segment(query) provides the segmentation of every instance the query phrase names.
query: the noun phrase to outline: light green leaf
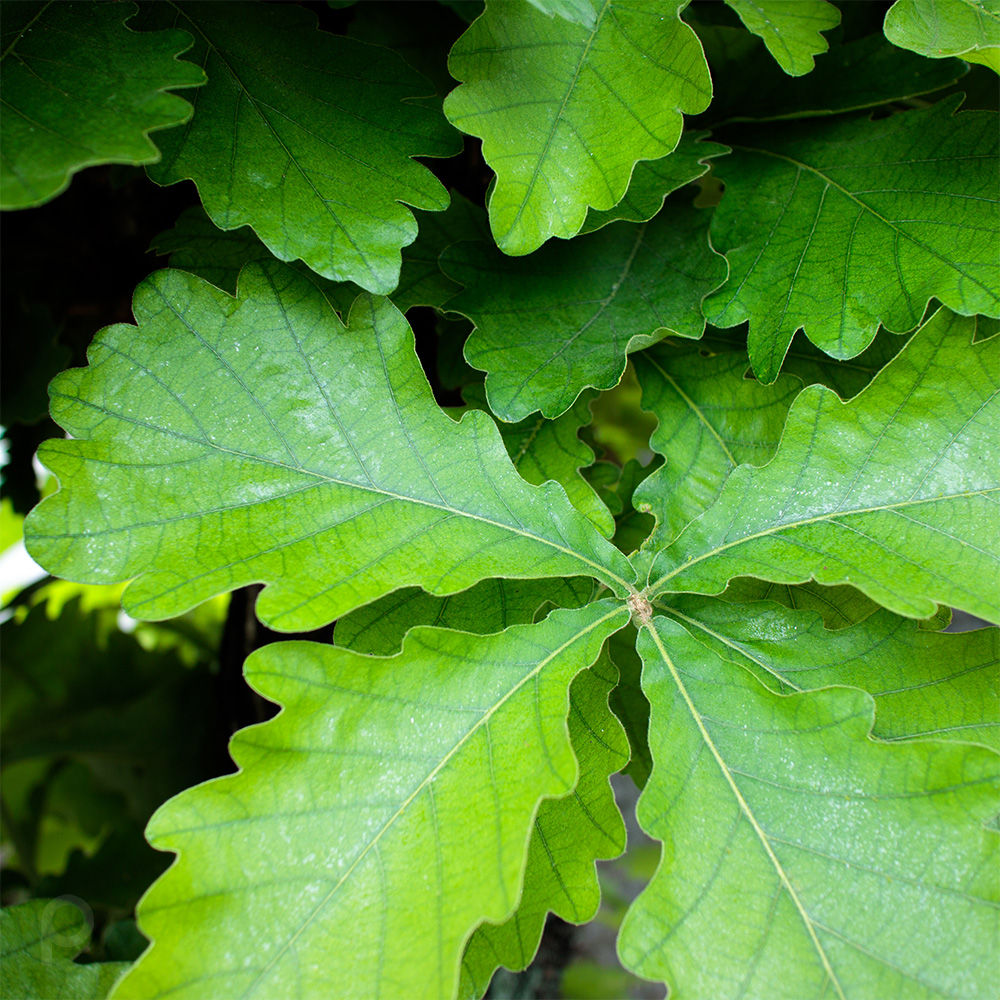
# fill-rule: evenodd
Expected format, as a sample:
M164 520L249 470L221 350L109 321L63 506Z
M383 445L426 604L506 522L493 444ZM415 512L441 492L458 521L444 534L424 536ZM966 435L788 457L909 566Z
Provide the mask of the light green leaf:
M820 615L825 628L831 630L840 629L863 621L880 609L879 605L857 589L846 585L824 586L811 580L798 585L782 584L746 577L739 577L731 580L725 591L718 596L723 600L735 604L741 604L758 601L772 601L789 609L813 611Z
M0 910L0 996L18 1000L103 1000L119 976L129 965L124 962L77 964L71 960L90 942L91 929L82 911L66 899L35 899L28 902Z
M860 624L831 633L814 612L776 607L773 603L725 604L713 598L689 596L674 599L665 610L721 657L743 665L771 688L783 693L840 685L859 687L875 697L876 711L873 734L883 740L926 738L980 742L1000 752L1000 629L986 628L959 633L926 631L917 623L880 609Z
M197 112L190 125L163 142L164 161L147 172L155 182L166 185L190 178L197 184L206 211L219 228L236 229L249 224L273 254L284 261L299 259L328 279L354 281L369 291L387 293L397 286L401 247L414 242L418 224L404 205L435 211L448 207L448 192L414 156L447 156L456 151L455 136L440 114L405 101L432 91L431 85L391 51L316 30L316 15L296 5L179 3L147 6L139 17L146 24L186 27L198 39L190 57L204 63L210 83L198 93Z
M657 160L638 162L635 166L625 195L616 205L605 211L589 210L580 235L592 232L614 221L646 222L653 218L661 209L667 196L706 174L711 166L708 161L728 153L728 147L717 143L704 141L709 132L685 132L673 153Z
M236 295L238 277L243 267L252 261L269 262L274 256L247 225L233 230L222 230L215 225L201 206L193 206L182 212L173 228L158 235L151 243L150 249L161 255L170 254L169 266L197 275L231 295ZM339 314L345 316L362 289L352 282L336 282L323 277L300 261L294 261L289 265L309 279Z
M536 410L551 418L566 411L585 387L609 388L617 384L624 372L627 352L642 349L670 332L690 338L700 337L706 324L701 313L701 300L725 279L726 264L707 244L709 213L678 203L644 225L618 223L566 244L554 244L525 259L513 259L484 244L458 244L441 255L442 270L467 288L448 303L448 309L465 315L477 325L465 348L465 357L475 367L487 371L486 388L492 411L503 421L518 421Z
M589 29L594 29L597 17L593 0L528 0L535 8L550 17L560 17Z
M148 164L160 160L160 153L148 134L189 120L193 111L191 104L167 90L201 86L207 78L198 65L176 58L191 47L194 38L181 29L139 34L125 26L137 9L135 4L51 3L5 3L0 45L0 79L4 108L0 121L0 209L26 208L46 203L67 188L72 174L88 166L104 163Z
M745 351L726 350L724 343L678 343L669 341L636 355L634 363L643 394L642 408L654 414L659 422L649 444L667 459L664 465L640 485L633 501L639 510L655 514L658 524L646 547L659 547L669 542L716 500L729 474L739 464L765 465L777 447L790 405L804 385L794 376L783 375L771 387L743 377L749 365Z
M884 25L885 36L894 44L934 59L956 56L984 65L1000 74L1000 2L996 0L897 0L886 14Z
M427 627L412 631L398 657L378 659L315 643L275 643L251 655L244 672L257 691L285 707L277 718L237 734L230 746L241 772L202 785L171 800L154 817L146 834L155 847L178 852L178 862L150 889L139 908L140 928L154 943L118 989L118 996L277 996L442 997L455 993L465 938L482 919L503 920L517 904L528 836L540 799L572 790L580 774L568 735L569 685L574 676L596 660L605 638L627 621L627 608L605 600L579 610L559 610L537 625L519 626L487 638Z
M430 625L478 634L499 632L513 625L532 623L538 615L555 607L575 608L585 606L594 596L595 582L585 577L532 580L487 579L460 594L444 597L435 597L418 588L404 588L344 616L337 621L334 633L334 642L360 653L387 656L399 651L407 631L418 625Z
M580 781L571 795L541 802L529 843L523 890L516 910L503 924L483 923L472 936L465 948L458 998L478 998L484 995L494 971L501 965L517 972L527 967L537 951L548 912L577 925L593 919L599 907L601 898L594 861L619 856L626 847L626 831L608 779L629 761L629 744L624 732L608 705L608 695L618 681L618 673L605 652L593 667L579 674L570 688L569 730L571 743L580 767Z
M508 453L516 469L527 482L537 485L552 480L562 485L573 505L584 514L604 536L610 538L616 529L612 513L580 470L593 466L595 457L592 448L578 437L580 429L591 424L590 404L597 394L585 390L564 414L551 421L537 412L516 423L498 425ZM463 395L469 404L488 411L488 406L480 384L464 388Z
M26 520L27 545L36 560L64 577L100 584L132 579L123 603L134 617L169 618L211 596L256 581L268 583L256 606L263 621L285 631L313 629L402 586L417 585L439 595L463 590L487 576L531 577L595 575L623 596L634 574L624 557L571 506L560 486L529 487L511 465L492 419L475 410L456 423L437 406L415 355L412 334L402 315L387 301L362 295L354 305L347 328L313 285L292 269L275 261L249 264L242 273L238 300L181 271L158 270L138 288L133 305L140 329L124 325L106 328L90 347L90 367L66 372L53 385L53 415L75 438L43 445L41 458L63 485Z
M705 315L717 326L733 326L750 319L749 349L755 372L763 381L774 381L794 332L802 327L811 341L834 358L854 357L870 344L880 323L898 334L915 328L932 296L962 314L1000 315L1000 290L992 246L1000 220L997 116L984 112L954 113L957 97L928 108L873 121L855 119L742 131L732 155L719 161L716 171L726 185L726 194L712 221L712 243L730 260L729 282L705 301ZM888 262L873 278L871 261Z
M1000 986L995 956L1000 910L997 886L998 838L982 825L996 812L1000 757L984 747L938 742L886 745L868 738L875 714L872 698L855 688L833 688L789 696L773 694L739 666L721 659L676 623L657 617L640 635L644 688L652 706L650 741L656 763L637 810L641 826L665 844L660 869L626 916L618 948L625 964L644 977L665 980L679 996L795 998L941 996L994 996Z
M828 50L828 44L821 33L837 26L840 22L840 11L826 0L726 0L727 5L735 11L748 30L762 38L771 54L786 73L794 77L804 76L813 69L815 56Z
M970 343L975 320L957 317L942 308L930 319L866 390L847 403L823 386L809 386L794 400L776 457L763 469L743 465L730 475L717 502L654 559L649 592L721 592L730 578L746 575L781 582L849 583L891 610L909 617L926 618L937 612L937 602L1000 621L1000 602L994 584L1000 564L1000 532L996 531L1000 476L994 453L1000 425L1000 342Z
M578 233L590 207L606 211L623 199L637 161L660 159L675 150L682 131L682 115L704 111L711 98L711 83L701 47L693 31L677 15L685 0L601 0L593 29L545 15L527 3L492 2L454 46L448 63L452 75L465 82L445 100L445 113L457 128L483 139L483 155L498 177L489 200L490 224L497 244L506 254L529 254L552 236L571 237Z

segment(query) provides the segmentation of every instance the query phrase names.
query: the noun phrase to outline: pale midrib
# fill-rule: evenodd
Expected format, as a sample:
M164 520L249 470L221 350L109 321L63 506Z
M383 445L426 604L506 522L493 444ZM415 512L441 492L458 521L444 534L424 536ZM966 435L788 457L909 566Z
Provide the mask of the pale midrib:
M806 910L782 865L771 846L768 836L760 825L738 786L722 756L704 725L702 718L691 698L652 621L645 625L672 677L698 729L704 743L710 751L732 791L743 814L747 819L762 845L780 880L797 909L829 979L841 1000L845 1000L845 996L827 955L816 933L813 921Z
M393 500L412 503L440 510L451 515L468 518L495 527L548 546L579 561L595 570L595 576L613 581L621 586L625 592L634 593L634 587L605 566L570 548L523 529L445 504L393 492L373 485L369 486L336 478L317 471L230 449L209 440L193 438L187 435L171 432L173 436L195 443L208 446L219 452L242 459L269 465L294 473L314 477L322 482L383 496ZM76 533L72 535L35 534L35 538L85 537L113 533L119 529L108 529L100 531ZM271 496L251 504L243 504L232 507L227 510L283 499L294 494L285 493ZM196 512L168 520L181 520L204 516L207 512ZM76 402L102 409L95 404L73 397L69 397ZM152 522L158 524L165 523L168 519ZM116 414L119 419L129 419Z
M833 522L848 517L884 511L896 511L904 508L947 501L964 497L983 496L1000 492L1000 487L991 487L986 489L968 491L869 507L837 511L799 520L780 523L763 530L735 539L685 562L660 578L654 583L648 585L647 597L651 598L659 595L659 587L678 575L705 560L712 558L729 549L764 537L768 537L788 530L823 522ZM683 537L683 533L671 546L678 544Z
M252 996L257 987L282 956L290 949L342 886L350 877L361 862L423 791L429 788L437 775L481 728L490 722L494 714L528 683L534 680L548 664L565 650L605 623L627 611L627 606L619 605L581 630L553 651L528 673L488 710L475 725L470 728L424 778L372 838L340 879L318 903L299 928L280 949L243 993L244 998Z

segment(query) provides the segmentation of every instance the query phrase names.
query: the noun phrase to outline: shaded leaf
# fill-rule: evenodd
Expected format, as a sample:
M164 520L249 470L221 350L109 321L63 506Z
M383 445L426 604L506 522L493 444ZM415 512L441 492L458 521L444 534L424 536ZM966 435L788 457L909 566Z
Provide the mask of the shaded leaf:
M705 325L701 312L701 300L726 278L725 262L707 245L708 213L680 203L643 225L616 224L566 244L554 244L524 259L513 259L484 244L467 243L450 247L441 257L442 270L467 288L448 303L448 309L465 315L477 325L464 350L471 365L488 372L485 386L491 407L501 420L517 421L536 410L551 418L566 411L585 387L609 388L617 384L624 372L627 352L638 350L672 332L692 339L701 336Z
M640 511L656 514L657 526L647 545L663 546L715 502L729 474L739 464L765 465L777 447L790 405L803 386L795 376L782 375L771 387L743 377L749 363L745 351L713 350L707 343L685 344L670 341L635 356L636 373L643 391L642 406L657 417L658 425L651 438L651 447L666 458L664 465L638 487L634 502Z
M398 657L380 660L316 643L274 643L250 656L246 677L261 694L285 706L279 717L236 735L231 750L242 771L192 789L164 805L147 830L153 846L179 852L178 862L149 891L139 908L139 924L154 943L120 987L119 996L164 995L181 988L218 996L259 991L269 995L289 980L300 995L441 997L454 994L465 937L482 919L504 919L516 906L528 834L541 797L566 794L580 774L568 737L569 682L596 658L606 637L627 621L627 608L600 601L581 610L553 612L545 621L484 638L429 627L412 631Z
M646 222L653 218L661 209L667 196L706 174L711 166L708 161L728 153L728 148L718 143L704 141L709 132L684 132L674 152L657 160L638 162L633 170L628 188L620 201L607 211L589 210L580 235L592 232L614 221Z
M591 423L590 403L596 394L585 390L566 412L552 421L535 413L514 424L498 424L508 454L519 473L527 482L537 485L552 480L562 485L573 505L584 514L604 536L610 538L614 531L614 521L612 514L589 480L579 470L593 466L595 456L591 447L579 438L579 430ZM463 394L469 404L490 412L480 385L465 387Z
M296 5L179 3L144 7L143 24L186 27L198 38L190 57L204 64L210 81L197 95L197 112L190 125L162 144L165 159L147 172L155 182L166 185L190 178L196 183L207 213L221 229L236 229L249 224L273 254L284 261L299 259L327 279L354 281L369 291L388 293L398 283L401 249L417 236L417 221L404 205L431 210L446 209L449 197L441 184L414 156L448 156L456 151L456 138L440 114L405 101L432 91L431 85L393 52L316 30L316 15Z
M731 580L726 589L719 597L723 600L736 604L758 601L772 601L790 609L814 611L821 616L825 628L831 630L840 629L863 621L879 610L880 606L856 588L845 585L826 586L810 581L800 584L780 584L748 577L739 577Z
M417 588L404 588L341 617L335 627L334 642L360 653L384 656L392 655L399 650L408 631L418 625L429 625L482 635L501 631L513 625L532 623L537 615L554 607L578 608L586 605L594 597L595 581L585 577L532 580L487 579L460 594L444 597L436 597Z
M594 861L618 856L625 849L626 831L608 778L629 761L629 741L608 705L608 696L618 680L618 672L605 653L594 666L578 675L570 689L569 737L580 768L580 781L570 796L542 801L531 833L522 893L516 911L503 924L484 923L475 931L465 948L458 997L481 998L498 966L517 971L525 969L535 956L549 911L576 925L593 919L602 900Z
M939 741L886 746L868 738L875 714L871 697L854 688L834 688L789 696L774 695L741 668L718 657L675 622L658 617L640 635L644 688L652 706L650 741L656 765L638 806L639 824L664 843L662 866L626 917L618 947L626 965L643 976L667 981L680 995L793 997L938 995L992 996L1000 985L992 952L998 934L997 837L982 826L996 810L1000 758L987 748Z
M629 761L622 773L629 775L640 789L644 787L652 768L652 760L648 740L648 730L650 706L641 686L641 659L636 651L637 632L634 625L630 625L608 639L610 656L619 673L619 683L610 695L610 706L626 731L631 750Z
M194 43L190 33L180 30L139 33L124 25L136 12L136 4L25 3L5 3L0 45L0 85L3 91L4 112L0 121L0 207L5 209L33 207L47 202L65 190L73 173L99 163L152 164L161 156L149 134L191 119L192 104L167 90L202 86L206 74L195 63L178 59Z
M938 59L954 56L985 65L1000 74L1000 4L995 0L897 0L886 14L884 29L887 38L895 45L918 52L923 56Z
M717 72L713 63L713 81L716 93L711 106L702 118L709 122L800 118L856 111L905 100L942 89L965 75L969 69L957 59L930 61L889 44L881 31L843 43L834 32L829 51L818 55L814 70L806 76L790 79L759 45ZM745 86L748 78L754 80L752 89ZM711 62L713 54L710 49L707 54Z
M815 56L828 50L828 43L821 33L837 26L840 22L840 11L826 0L726 0L727 5L734 10L748 30L762 38L771 54L785 72L794 77L804 76L813 69Z
M812 579L825 584L848 583L895 612L911 617L929 618L940 603L1000 621L1000 605L993 582L1000 566L1000 537L995 529L1000 482L993 454L1000 425L1000 343L970 344L974 322L941 309L864 391L845 405L833 391L814 385L801 392L791 408L779 449L766 467L741 466L730 475L716 504L655 558L649 592L721 592L731 577L748 575L790 584Z
M636 161L660 159L675 150L682 130L682 113L694 114L708 107L712 87L701 48L692 30L677 16L683 0L602 0L593 29L544 14L528 4L491 3L453 47L449 62L450 73L464 83L446 97L445 112L456 127L483 140L483 155L498 177L489 199L490 224L497 244L507 254L529 254L552 236L568 238L580 231L590 207L606 211L623 199Z
M133 304L142 335L130 326L108 327L93 342L90 368L67 371L53 384L53 414L75 439L47 443L40 455L64 485L26 520L27 545L37 561L64 576L95 583L132 579L123 602L136 617L168 618L212 596L258 580L269 583L256 604L262 620L286 631L315 628L402 586L419 585L437 595L461 591L487 576L529 577L595 575L623 594L633 573L623 557L569 504L560 486L530 487L513 470L492 419L474 410L456 424L437 407L417 359L409 326L389 301L363 296L354 303L347 328L311 283L278 261L246 266L237 300L183 271L158 270L139 287Z
M91 929L82 911L69 901L62 899L37 899L0 910L0 996L22 1000L103 1000L119 976L129 965L124 962L78 964L71 961L90 941Z
M731 270L727 284L705 301L705 314L714 325L731 326L750 319L749 350L755 373L764 381L774 381L794 332L802 327L811 341L832 357L847 358L859 354L872 340L880 322L896 334L914 329L932 296L963 315L1000 313L1000 295L989 235L996 232L1000 208L997 198L998 136L995 116L980 111L954 114L957 98L929 108L874 121L857 119L754 130L731 142L733 154L719 161L717 172L728 188L712 222L712 245L726 254ZM871 260L892 263L872 277Z
M958 633L933 632L922 629L920 624L880 609L857 625L830 633L815 612L774 607L770 602L724 605L715 599L689 596L677 599L674 607L667 608L692 634L722 657L746 667L768 686L782 693L840 685L858 687L875 697L876 711L873 735L884 740L927 738L978 742L1000 751L1000 629L987 628Z

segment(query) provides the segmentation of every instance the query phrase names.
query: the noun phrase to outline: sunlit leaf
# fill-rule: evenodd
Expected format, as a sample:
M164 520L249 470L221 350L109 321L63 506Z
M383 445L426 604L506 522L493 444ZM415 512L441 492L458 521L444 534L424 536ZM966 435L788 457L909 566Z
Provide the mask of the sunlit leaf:
M995 0L897 0L886 14L884 25L885 35L893 44L935 59L958 56L968 61L983 64L1000 74L1000 4Z
M821 33L837 26L840 22L840 11L826 0L726 0L727 4L736 12L748 30L762 38L771 54L786 73L794 77L805 75L813 69L815 56L826 51L829 45Z
M627 622L627 609L608 601L552 613L545 621L482 638L443 629L414 629L399 656L381 660L317 643L277 643L255 653L246 664L246 677L259 692L285 706L277 719L238 733L230 747L241 772L202 785L171 800L153 817L147 834L155 847L179 852L178 861L152 888L139 907L140 928L154 943L117 991L120 997L188 994L223 996L242 994L433 997L454 994L465 939L481 920L503 920L517 904L529 832L541 797L567 794L580 776L567 725L570 680L595 660L606 637Z

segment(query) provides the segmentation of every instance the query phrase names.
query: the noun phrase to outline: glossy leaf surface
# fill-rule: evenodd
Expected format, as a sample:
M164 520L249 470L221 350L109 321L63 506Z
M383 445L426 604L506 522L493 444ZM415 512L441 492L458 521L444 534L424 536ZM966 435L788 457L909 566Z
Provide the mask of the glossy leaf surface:
M886 14L884 28L886 36L893 44L917 52L926 57L938 59L954 55L987 66L1000 74L1000 4L995 0L897 0Z
M35 558L62 575L98 583L136 578L124 595L125 605L146 618L168 617L218 593L258 580L269 582L256 607L264 620L285 631L315 627L403 586L418 585L438 594L461 591L486 576L598 575L623 593L632 572L626 561L569 503L559 486L531 487L512 468L492 419L473 411L456 424L437 407L414 352L412 334L401 314L387 301L362 296L352 309L347 329L317 289L294 270L276 262L247 265L236 300L191 275L169 269L154 273L138 291L133 305L143 336L130 326L108 327L91 347L91 366L66 373L53 385L54 412L76 440L48 442L41 458L68 485L33 513L27 531Z
M536 409L549 418L565 412L585 387L610 388L623 376L628 351L641 349L670 332L690 338L700 337L705 327L700 301L726 278L726 264L710 247L707 240L708 214L684 204L670 206L652 221L642 225L619 223L566 244L553 244L524 259L513 259L484 244L459 244L446 251L440 260L444 272L467 287L447 304L449 309L467 316L477 325L465 348L465 358L475 367L487 371L486 389L492 411L502 420L519 421Z
M200 786L168 802L151 821L149 836L154 846L179 852L179 861L158 881L139 907L141 927L155 943L118 989L118 996L311 996L336 990L348 996L441 997L455 992L464 939L482 919L504 919L515 907L524 865L524 849L539 800L572 790L580 773L568 735L569 682L596 658L606 637L627 622L627 610L604 601L579 610L555 612L541 623L482 638L440 629L415 630L398 656L381 660L314 643L273 644L247 660L246 676L258 691L285 706L280 717L236 735L231 750L241 772Z
M406 206L439 211L448 206L448 194L427 168L412 160L416 155L441 156L456 152L455 137L438 113L406 101L432 91L432 86L392 51L316 30L315 15L295 5L182 3L145 8L143 24L186 28L198 39L189 57L205 65L210 83L198 93L196 117L163 145L164 161L147 172L158 183L166 185L190 178L196 183L207 213L220 228L233 230L249 224L273 254L284 261L300 259L325 278L354 281L369 292L388 293L398 284L401 247L414 241L418 226Z
M946 100L930 108L874 121L859 119L759 130L731 142L734 153L718 162L717 171L728 187L711 225L713 246L726 254L731 269L728 283L705 302L706 317L717 326L733 326L750 319L749 350L755 373L764 381L774 381L794 332L802 327L811 341L833 357L849 359L869 345L880 322L896 334L914 329L932 296L963 315L1000 313L1000 290L990 236L1000 223L996 116L980 112L954 113L956 101ZM870 268L873 259L891 263L872 281ZM929 144L935 156L924 155Z
M1000 621L1000 605L993 582L1000 566L1000 534L996 529L1000 471L992 457L1000 425L1000 344L994 340L972 346L973 321L940 310L861 394L847 404L823 386L812 386L800 393L791 409L775 459L762 469L744 465L730 475L716 504L657 556L650 575L652 593L693 591L720 592L731 577L745 575L793 584L810 579L827 584L849 583L899 614L922 618L935 614L939 602ZM962 396L953 393L954 379L961 379Z
M456 127L483 140L483 155L498 177L489 201L490 223L498 247L507 254L528 254L552 236L568 238L580 231L590 207L603 211L614 207L625 194L636 161L661 159L675 150L682 131L682 114L696 114L708 106L712 87L701 47L692 30L679 19L680 0L601 0L593 28L545 15L527 3L491 3L454 46L448 63L451 74L464 83L445 100L445 112Z
M726 0L727 4L736 12L748 30L762 38L771 54L786 73L794 77L803 76L813 69L815 56L828 50L828 43L821 33L837 26L840 21L840 11L826 0Z
M994 993L1000 983L990 950L1000 928L996 877L998 837L982 825L995 813L1000 757L986 748L952 743L881 744L868 738L875 714L871 697L853 688L833 688L789 696L775 695L740 667L720 658L676 623L658 617L640 635L644 688L652 706L649 741L657 762L638 807L640 825L664 843L663 860L651 884L634 903L622 929L620 951L626 965L645 977L665 980L679 995L729 997L912 996L916 985L923 995L982 996ZM719 927L726 927L725 946L719 946Z
M194 38L182 29L140 33L125 25L137 9L135 4L51 3L6 3L0 42L0 80L5 108L0 123L0 208L28 208L49 201L68 186L72 173L99 163L149 164L160 160L160 152L149 134L185 122L192 116L192 104L168 90L197 87L205 83L205 74L195 63L177 58L191 47Z

